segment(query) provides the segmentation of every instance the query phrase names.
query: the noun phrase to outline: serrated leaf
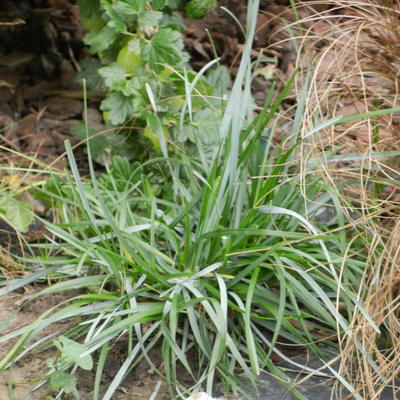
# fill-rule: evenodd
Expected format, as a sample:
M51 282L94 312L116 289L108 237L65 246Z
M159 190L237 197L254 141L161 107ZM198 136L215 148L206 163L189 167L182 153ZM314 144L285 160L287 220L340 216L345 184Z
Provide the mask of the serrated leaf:
M140 12L144 10L146 4L146 0L123 0L123 2L128 4L134 9L138 12Z
M222 65L218 65L217 67L210 70L209 71L206 76L206 80L214 89L214 94L221 96L227 93L232 84L231 77L226 66Z
M188 18L194 19L198 19L203 17L204 16L216 5L217 1L215 0L191 0L185 4L185 12Z
M139 29L144 29L157 26L163 15L163 13L159 11L150 11L140 15L138 19L138 23Z
M100 92L105 90L105 86L102 77L98 74L98 70L102 67L102 63L98 59L94 58L83 60L80 62L81 70L77 75L77 80L80 81L85 78L88 90L91 90Z
M49 382L51 387L54 391L58 391L62 389L67 393L71 393L75 391L76 389L76 377L72 375L66 373L62 371L55 371L50 377L50 378Z
M92 135L93 137L89 142L92 157L97 161L98 156L103 152L107 145L107 140L102 136L96 136L97 131L93 129L89 128L88 133L89 139ZM86 140L86 129L85 124L81 121L77 121L70 129L71 133L76 137L81 140Z
M110 20L107 25L120 33L124 32L128 29L125 23L115 10L113 8L111 5L104 5L104 8L106 13L110 19Z
M141 51L140 41L138 38L134 38L128 43L128 47L129 51L130 51L138 55L140 55Z
M92 358L90 354L82 355L86 350L84 346L64 336L60 336L58 340L62 345L62 350L63 356L65 356L68 360L73 362L77 364L81 368L85 370L91 370L93 366L93 362Z
M105 50L112 45L117 38L118 34L114 29L108 26L106 26L98 30L94 31L87 34L84 39L85 44L91 46L90 53L96 53Z
M33 221L34 217L32 210L30 205L24 202L19 201L12 197L8 196L3 196L5 197L0 197L0 218L2 218L13 228L18 232L26 232Z
M183 51L184 46L181 33L172 29L162 29L154 34L151 39L143 49L142 53L144 62L157 62L166 63L170 65L176 65L186 59L185 54Z
M110 120L113 125L117 125L121 124L126 121L126 120L133 111L134 109L133 102L133 98L124 96L121 92L111 92L107 94L107 96L102 102L100 107L102 111L110 111Z
M162 28L171 28L171 29L183 31L185 27L185 23L182 17L179 13L175 12L174 12L170 15L169 15L165 13L164 12L163 17L159 25L161 29Z
M114 83L125 79L124 75L126 72L125 68L121 66L116 63L113 63L108 66L100 68L98 72L104 79L106 86L111 87L112 87Z
M187 128L187 136L193 141L199 140L206 145L216 144L218 140L219 136L219 128L221 121L221 115L211 109L207 108L208 109L201 110L196 113L193 118L193 122Z
M153 0L152 3L152 8L155 10L159 10L163 9L166 5L166 0Z
M170 9L174 10L178 7L179 1L180 0L167 0L167 5Z
M137 16L139 11L136 5L132 5L128 3L123 1L120 1L112 6L116 13L117 12L120 17L126 19L124 20L130 19L126 17L136 17Z
M93 15L99 15L100 5L100 0L77 0L77 4L80 9L80 16L84 18L88 18L92 16Z

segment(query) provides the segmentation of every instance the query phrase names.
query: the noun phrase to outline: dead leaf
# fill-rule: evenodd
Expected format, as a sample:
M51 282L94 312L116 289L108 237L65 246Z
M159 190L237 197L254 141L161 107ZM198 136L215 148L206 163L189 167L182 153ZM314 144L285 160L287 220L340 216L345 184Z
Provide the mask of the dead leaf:
M60 97L51 97L46 100L45 104L49 113L56 115L61 120L69 119L73 117L80 116L83 111L83 104L81 101L77 100Z
M21 139L25 139L34 135L37 131L37 120L36 115L32 114L29 114L20 121L18 123L16 130L16 135Z

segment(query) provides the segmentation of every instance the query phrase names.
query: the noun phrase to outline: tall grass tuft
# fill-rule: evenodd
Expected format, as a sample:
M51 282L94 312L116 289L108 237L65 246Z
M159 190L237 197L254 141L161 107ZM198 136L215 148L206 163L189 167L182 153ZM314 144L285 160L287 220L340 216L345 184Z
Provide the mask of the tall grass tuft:
M272 361L274 354L298 368L324 376L335 376L350 392L355 390L331 365L338 355L338 344L351 327L350 322L355 312L360 313L374 330L379 330L360 305L358 294L368 256L358 252L366 239L361 235L351 235L337 192L322 181L313 163L301 164L301 118L296 118L292 132L279 144L273 143L275 129L285 118L278 111L294 79L290 80L281 93L270 92L262 110L255 116L250 91L252 68L250 54L259 1L251 0L248 8L247 39L237 77L226 105L214 148L205 150L199 143L195 150L176 144L173 151L164 143L162 156L136 166L117 156L105 174L97 176L93 168L88 147L91 180L83 179L79 174L71 147L65 144L71 169L62 180L56 177L41 192L53 201L59 224L42 220L49 232L49 241L36 246L42 256L29 261L36 264L30 275L7 283L0 291L2 295L35 281L46 280L51 284L31 298L79 289L80 294L50 309L30 325L0 336L0 344L15 341L12 347L0 363L0 369L9 368L28 353L41 348L46 341L54 343L62 355L51 365L46 379L59 372L75 374L78 368L91 369L93 356L97 358L93 398L100 399L102 372L113 344L120 340L126 342L126 358L101 398L109 400L132 369L143 359L168 383L172 394L181 397L201 388L212 394L217 380L224 382L228 390L246 392L246 384L253 383L261 371L270 371L297 399L305 399L290 383L290 377ZM326 364L324 371L314 371L293 361L285 351L292 345L311 351ZM47 338L42 337L46 328L53 324L79 318L79 322ZM163 366L155 365L149 353L155 348L161 349ZM302 115L306 102L299 101L298 115ZM312 126L310 136L319 129ZM70 349L80 350L78 355Z

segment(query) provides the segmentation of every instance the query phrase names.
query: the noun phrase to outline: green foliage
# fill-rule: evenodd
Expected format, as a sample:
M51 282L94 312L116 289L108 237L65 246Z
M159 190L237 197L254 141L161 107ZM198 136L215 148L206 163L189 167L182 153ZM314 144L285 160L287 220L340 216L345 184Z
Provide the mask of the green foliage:
M188 18L197 19L201 18L211 10L216 5L217 1L215 0L191 0L185 4L185 11Z
M208 86L205 77L193 73L188 63L188 56L185 52L181 33L183 22L178 11L181 6L180 2L161 0L143 1L117 0L112 2L92 0L82 0L77 3L80 7L82 24L88 31L84 41L90 46L91 52L99 57L104 66L98 70L102 81L94 78L92 65L84 66L80 77L90 78L89 84L91 88L105 87L107 91L106 96L101 105L105 119L111 127L124 125L125 131L119 133L137 139L144 132L154 131L155 135L147 144L149 148L157 151L161 150L160 140L155 138L161 134L166 135L169 141L185 140L189 137L193 139L194 130L189 127L190 133L181 133L193 122L188 114L181 120L180 105L190 103L191 112L211 111L209 96L220 96L227 93L215 93L212 86ZM215 3L196 1L196 5L191 0L187 5L186 10L191 10L191 18L196 7L196 17L202 17ZM164 132L155 132L149 125L149 117L156 112ZM196 84L193 88L185 86L186 75L192 81L196 80ZM196 129L196 135L200 137L209 133ZM228 75L225 68L219 67L219 71ZM132 154L137 155L141 151L137 151Z
M91 181L81 177L70 145L66 147L70 168L63 179L56 175L42 190L41 197L54 204L55 222L42 221L49 231L50 241L32 245L37 258L28 260L30 266L39 265L21 277L0 284L0 296L44 278L50 284L30 298L71 291L77 295L49 309L34 322L0 336L0 344L12 342L12 346L0 362L0 371L9 368L29 352L40 350L46 339L60 350L60 358L49 364L49 380L53 389L74 392L76 368L93 369L92 357L97 356L93 400L99 399L102 371L115 342L126 339L128 349L125 360L102 396L102 400L110 400L129 372L143 360L169 383L171 393L184 398L188 391L181 379L183 368L193 380L190 390L205 389L211 394L217 376L231 389L245 391L244 379L255 382L255 376L264 369L276 376L297 399L305 398L291 386L292 379L272 362L272 354L281 357L295 368L300 366L283 352L280 342L305 347L326 362L326 371L299 368L326 377L331 373L359 400L358 392L330 366L338 353L338 344L328 338L344 337L351 329L350 321L355 312L363 313L373 330L380 331L360 305L363 273L368 263L381 256L378 243L368 252L361 251L370 243L347 223L338 193L319 179L313 159L300 163L305 138L315 135L320 128L346 121L346 117L325 121L301 136L300 117L293 122L293 135L284 138L284 143L276 143L275 128L288 121L278 111L293 82L293 77L281 93L269 92L264 108L255 116L251 96L251 43L256 27L257 1L248 1L248 35L237 77L228 100L210 99L206 109L197 106L193 92L224 91L229 82L223 69L214 69L205 80L182 69L161 69L160 76L172 82L174 88L185 93L185 103L176 105L173 115L161 114L162 104L151 99L158 91L147 89L147 99L153 111L146 114L146 139L153 143L157 139L165 155L138 164L120 156L112 156L100 177L92 165L92 146L88 147ZM135 97L129 90L135 90L144 97L142 86L118 77L119 66L127 72L132 61L134 70L146 69L126 52L120 58L122 66L109 65L103 73L114 93ZM132 16L146 9L145 2L126 1L119 8L107 7L107 13L119 29L129 22L119 10L128 9ZM171 156L166 147L168 137L163 124L168 116L177 127L182 140ZM66 330L43 337L49 326L75 320ZM156 345L162 356L162 366L154 365L149 353ZM330 209L330 221L322 225L316 217L326 209ZM308 88L306 84L296 115L302 115ZM159 1L157 7L175 7L176 3ZM239 369L246 377L239 379ZM88 126L85 134L93 135Z
M60 336L55 343L59 350L60 350L61 354L65 358L67 362L72 362L82 369L87 370L91 370L93 366L93 361L91 355L89 354L84 355L85 351L85 347L82 345L64 336Z
M8 224L18 232L26 232L33 221L34 217L32 210L30 205L25 202L16 199L12 196L0 193L0 218L7 222Z
M50 386L54 391L58 391L62 389L67 393L72 393L76 392L76 377L73 375L60 371L57 371L51 375L50 378L49 382Z
M87 135L90 140L91 157L97 162L104 165L110 164L112 158L118 155L131 158L138 146L137 142L135 148L133 143L129 141L127 135L122 135L112 132L107 132L107 134L100 134L93 129L89 128L87 129L83 122L79 121L72 126L71 131L76 137L85 142Z
M110 400L130 370L143 359L168 382L172 394L188 394L178 372L182 367L193 380L192 390L205 389L211 394L217 375L230 389L244 391L244 382L237 377L239 368L251 382L262 369L270 370L298 399L304 399L290 384L290 377L274 365L270 355L275 354L297 367L281 350L278 342L282 340L306 347L325 361L337 356L337 345L327 338L346 333L354 310L358 309L358 290L367 258L359 250L361 237L346 241L345 220L335 192L331 192L313 172L312 166L305 165L304 177L300 172L297 154L300 138L273 147L274 128L283 122L277 111L292 82L279 94L270 93L264 108L255 118L252 113L238 113L234 110L251 110L250 71L251 61L245 50L238 77L221 119L205 126L212 116L192 111L192 127L203 125L213 144L205 151L206 143L194 139L195 145L184 144L178 147L174 156L153 158L143 163L132 164L122 157L115 157L100 178L91 167L91 181L84 180L79 174L70 145L66 147L71 169L65 181L58 178L51 181L42 192L60 208L60 224L43 221L54 239L50 242L34 245L43 256L29 262L49 266L46 271L11 282L1 290L1 294L46 275L52 284L34 296L79 290L80 294L68 300L68 306L52 308L30 325L0 337L0 343L18 339L0 363L0 370L9 367L27 347L32 350L43 344L39 334L50 325L80 317L81 323L54 341L62 354L57 370L65 372L52 385L73 389L73 383L67 375L77 366L88 369L92 367L91 355L99 354L94 392L99 393L102 371L113 344L122 338L128 341L126 358L101 399ZM329 224L319 226L315 218L322 204L330 204L333 215ZM149 353L155 345L162 354L162 367L154 365ZM156 131L159 121L154 114L148 124ZM338 294L345 310L339 314L337 307ZM197 83L187 75L185 86Z

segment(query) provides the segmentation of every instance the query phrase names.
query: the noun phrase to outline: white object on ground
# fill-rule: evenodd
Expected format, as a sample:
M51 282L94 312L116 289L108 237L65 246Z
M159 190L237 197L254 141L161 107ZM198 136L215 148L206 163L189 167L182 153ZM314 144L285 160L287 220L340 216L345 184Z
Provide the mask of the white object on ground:
M200 392L192 395L188 398L185 400L223 400L223 398L220 398L216 399L210 396L204 392Z

